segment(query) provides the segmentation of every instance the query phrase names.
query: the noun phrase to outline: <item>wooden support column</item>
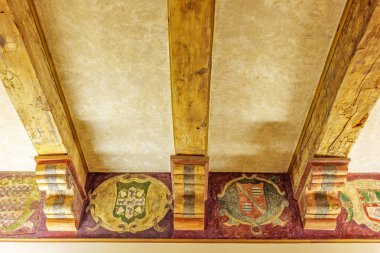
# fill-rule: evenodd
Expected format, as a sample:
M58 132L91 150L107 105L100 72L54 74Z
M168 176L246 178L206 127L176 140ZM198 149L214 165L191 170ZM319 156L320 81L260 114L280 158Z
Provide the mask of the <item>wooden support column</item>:
M343 190L346 182L348 169L347 166L349 159L320 158L310 160L306 168L308 177L302 192L298 199L299 206L303 224L305 229L332 230L336 230L337 218L341 211L341 207L339 197L339 191Z
M293 190L296 198L300 198L310 176L307 168L310 160L317 157L336 158L346 158L352 145L355 141L369 114L379 97L380 93L380 10L379 0L349 0L346 5L339 27L331 48L315 95L289 170L291 176Z
M71 118L47 44L40 25L33 1L29 0L0 0L0 77L17 112L39 156L44 156L43 161L48 156L54 157L58 155L71 155L64 159L72 170L70 173L75 174L76 179L72 184L83 194L86 178L87 168ZM39 171L41 158L37 158L37 172L41 185L43 181ZM61 177L59 173L54 176L46 174L46 178ZM54 190L49 190L51 196Z
M174 227L180 230L204 230L204 203L207 196L208 159L207 155L210 87L212 43L215 1L211 0L198 1L194 0L168 0L170 60L172 107L175 151L176 155L171 157L175 212Z

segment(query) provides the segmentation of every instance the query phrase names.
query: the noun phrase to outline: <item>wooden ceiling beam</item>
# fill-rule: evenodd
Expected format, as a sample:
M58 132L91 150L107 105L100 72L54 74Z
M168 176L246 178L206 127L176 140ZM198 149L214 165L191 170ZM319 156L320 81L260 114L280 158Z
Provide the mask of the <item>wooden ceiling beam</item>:
M6 0L1 0L0 31L1 51L1 79L15 108L18 113L35 148L38 154L63 153L68 152L63 144L61 136L55 124L51 124L54 120L49 106L36 74L27 50L25 46L19 30Z
M214 0L206 0L202 1L190 0L168 0L169 26L170 64L172 105L173 122L175 153L185 155L207 155L209 115L209 104L211 65L212 44L214 15Z
M308 175L305 169L309 160L315 157L336 157L343 158L347 157L351 147L357 138L369 114L379 97L380 91L380 10L379 0L353 0L348 1L339 27L327 60L311 107L289 169L291 175L293 189L297 198L301 193Z
M87 168L71 118L64 97L51 56L34 7L33 1L25 0L0 0L0 68L0 77L17 112L39 156L64 155L68 154L71 159L76 175L81 183L80 189L83 194L86 178Z
M208 139L209 110L210 85L214 12L215 0L198 1L194 0L168 0L169 32L170 64L172 109L175 151L176 156L171 157L174 204L174 229L179 230L204 230L205 201L207 197L208 159L207 155Z

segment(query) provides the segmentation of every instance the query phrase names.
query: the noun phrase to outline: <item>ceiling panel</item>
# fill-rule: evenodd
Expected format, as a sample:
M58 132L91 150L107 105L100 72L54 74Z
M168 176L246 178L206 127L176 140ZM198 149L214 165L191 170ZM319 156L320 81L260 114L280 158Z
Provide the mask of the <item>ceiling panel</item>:
M247 171L286 172L299 137L332 41L334 36L345 4L344 0L286 0L263 0L259 1L245 0L217 0L216 6L213 53L213 65L211 79L211 94L209 144L210 171Z
M166 0L83 1L79 0L36 0L35 4L69 107L90 171L170 171L169 156L174 153L172 128L169 71L167 19L167 7Z
M37 154L18 115L13 106L1 81L0 82L0 172L9 171L35 171L35 163L34 158Z

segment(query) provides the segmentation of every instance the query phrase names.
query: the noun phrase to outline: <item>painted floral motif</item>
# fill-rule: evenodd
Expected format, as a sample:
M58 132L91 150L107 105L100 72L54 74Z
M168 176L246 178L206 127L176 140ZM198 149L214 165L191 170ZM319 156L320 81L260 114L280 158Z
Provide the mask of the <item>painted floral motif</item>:
M227 183L218 196L220 205L220 215L225 215L230 219L224 224L227 226L231 226L243 224L251 226L251 232L254 234L262 234L261 226L267 224L272 224L282 226L284 226L286 222L280 219L280 217L285 207L289 205L288 200L284 197L285 193L280 190L278 186L271 181L266 179L254 176L250 177L244 176L232 180Z

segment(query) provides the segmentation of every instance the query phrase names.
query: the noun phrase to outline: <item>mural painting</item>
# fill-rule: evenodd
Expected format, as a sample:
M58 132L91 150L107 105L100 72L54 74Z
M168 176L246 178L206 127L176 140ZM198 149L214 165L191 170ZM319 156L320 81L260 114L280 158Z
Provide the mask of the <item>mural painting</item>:
M88 185L89 201L78 231L74 233L52 232L46 230L46 217L42 210L45 195L39 193L34 176L14 175L0 176L0 237L59 238L88 238L183 239L246 239L250 240L261 239L304 239L308 240L321 239L380 239L380 176L351 175L340 195L342 210L338 217L337 229L333 231L313 230L303 230L297 202L293 197L289 176L285 174L265 174L215 173L211 172L209 176L208 195L205 210L205 230L199 231L174 230L170 173L128 174L95 173L90 176Z
M359 225L364 225L373 231L380 232L380 180L368 179L361 179L347 182L344 190L340 196L341 202L347 213L346 222L355 221Z
M259 235L262 234L261 225L271 224L279 226L283 226L287 223L280 218L283 211L289 205L289 201L285 197L285 192L281 191L278 186L271 181L266 179L254 176L248 177L244 175L228 182L224 187L218 197L220 204L220 214L228 216L228 220L223 224L226 226L236 226L242 224L247 225L251 227L251 233Z
M99 185L90 196L89 210L93 219L96 223L94 226L87 229L93 231L99 228L100 226L108 230L120 233L127 232L134 233L146 230L152 227L157 231L161 232L165 230L166 226L160 226L159 223L165 216L172 207L172 200L170 190L160 181L147 175L139 174L125 174L108 179Z
M39 214L38 209L41 196L34 177L21 175L12 175L8 176L0 177L0 235L7 235L11 236L35 233L37 225L38 216Z

